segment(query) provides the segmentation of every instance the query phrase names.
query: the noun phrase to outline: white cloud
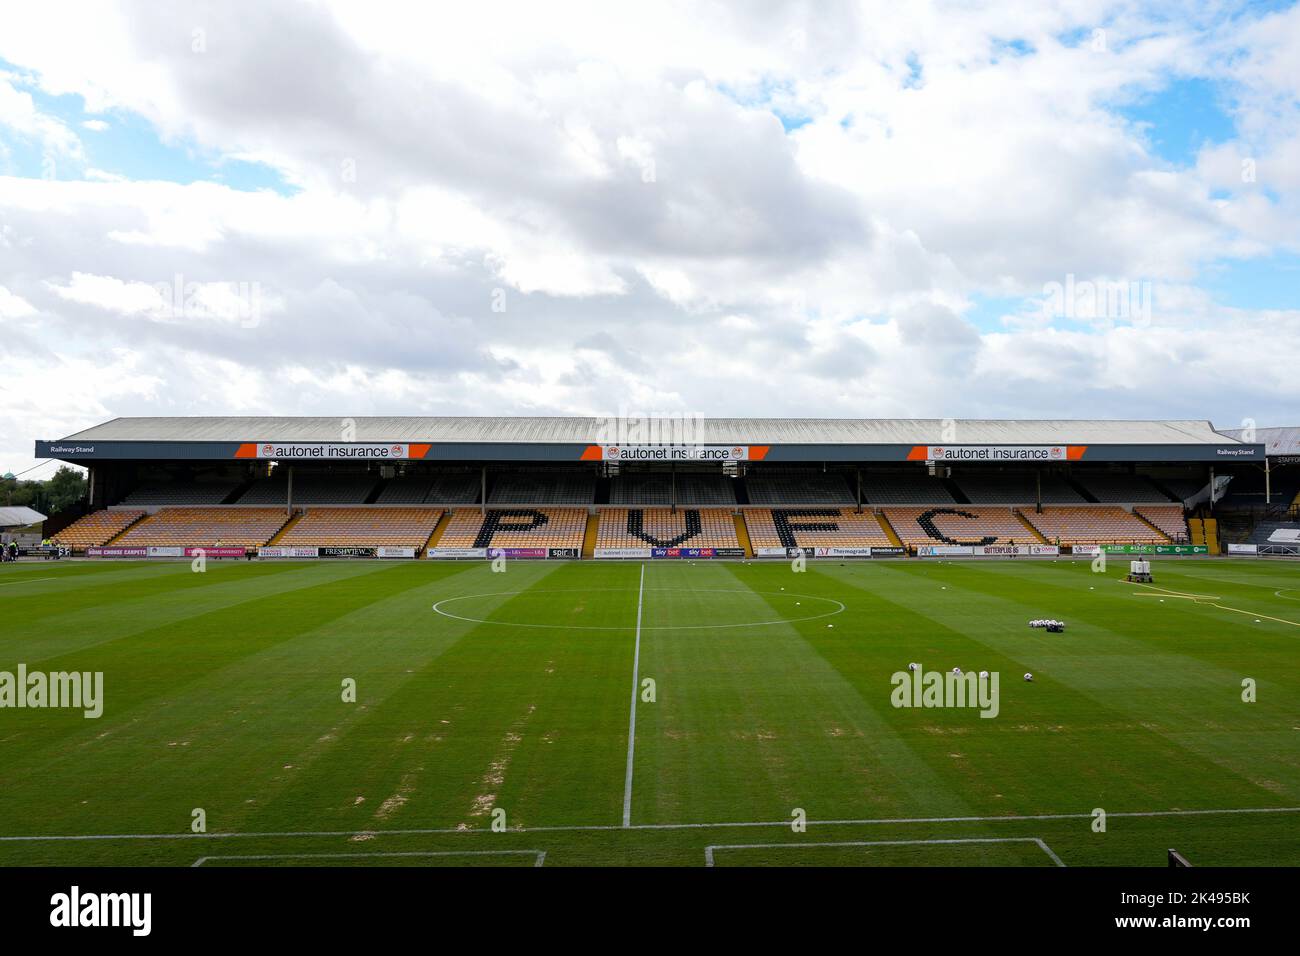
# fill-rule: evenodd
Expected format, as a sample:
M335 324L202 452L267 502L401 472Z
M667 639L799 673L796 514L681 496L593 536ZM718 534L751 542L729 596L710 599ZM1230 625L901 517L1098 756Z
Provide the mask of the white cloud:
M0 177L0 305L10 362L31 374L129 385L81 385L55 413L33 406L0 439L0 467L21 465L33 436L54 437L114 413L597 413L630 404L727 415L1132 415L1138 382L1205 376L1215 388L1142 390L1142 415L1283 419L1299 400L1297 310L1226 310L1201 286L1207 263L1300 249L1300 11L1232 18L1191 3L1167 16L1109 0L1010 5L810 3L476 4L426 10L402 4L28 4L7 17L0 53L16 70L0 77L0 125L85 169L80 180ZM102 133L107 120L48 116L29 91L83 98L86 115L141 118L178 152L268 164L297 188L292 195L133 179L95 166L73 127ZM1113 108L1185 74L1229 84L1241 138L1205 149L1188 168L1168 165ZM1157 293L1151 323L1062 323L1016 306L980 320L980 300L1034 298L1069 275L1152 283ZM1105 26L1107 50L1063 46L1059 36ZM788 134L773 111L808 122ZM252 289L261 303L258 322L246 321ZM1256 181L1242 181L1242 159L1256 162Z
M64 160L80 162L83 157L82 145L76 134L61 120L38 109L30 93L17 88L11 78L0 75L0 134L7 130L22 138L39 144L43 152L42 160L47 175L53 175L57 164Z
M21 297L16 295L3 286L0 286L0 318L21 318L35 314L35 309Z
M66 300L94 306L100 309L125 316L161 316L164 310L165 300L156 287L140 282L126 282L110 276L101 276L75 272L66 284L50 283L50 288L60 297Z

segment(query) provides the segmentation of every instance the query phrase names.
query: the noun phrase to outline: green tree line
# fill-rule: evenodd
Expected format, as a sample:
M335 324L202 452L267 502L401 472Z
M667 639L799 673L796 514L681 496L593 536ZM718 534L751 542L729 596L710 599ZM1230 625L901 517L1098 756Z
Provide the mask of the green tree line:
M26 506L47 515L53 515L75 504L86 495L86 479L84 473L67 466L61 466L50 478L42 480L23 480L7 475L0 479L0 504L7 506Z

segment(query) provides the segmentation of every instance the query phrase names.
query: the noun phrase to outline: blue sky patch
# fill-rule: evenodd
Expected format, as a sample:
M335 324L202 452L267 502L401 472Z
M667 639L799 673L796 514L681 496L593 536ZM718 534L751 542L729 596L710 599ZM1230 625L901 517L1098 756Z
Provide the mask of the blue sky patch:
M1141 127L1153 152L1168 163L1179 166L1191 166L1202 146L1222 144L1236 137L1235 123L1228 111L1229 98L1222 85L1200 78L1176 78L1159 91L1143 95L1135 102L1117 107L1116 112L1130 122Z
M755 86L740 89L727 84L719 84L717 88L721 93L742 106L752 109L766 109L777 117L786 133L792 132L810 123L813 117L805 111L791 109L797 102L793 86L789 82L765 75Z
M26 178L81 179L90 168L138 181L164 181L182 184L213 182L244 191L269 189L286 196L299 190L285 181L280 172L267 164L230 159L212 150L203 150L191 141L164 141L154 127L138 114L117 112L101 115L86 113L82 98L71 94L52 96L31 83L22 82L23 72L0 59L0 71L14 74L13 85L31 96L36 109L63 122L81 141L85 157L84 164L65 157L47 157L42 143L20 136L0 126L0 173ZM108 127L100 130L85 127L87 121L104 122Z
M1227 306L1249 310L1294 309L1296 305L1296 293L1300 286L1300 255L1288 253L1276 253L1269 256L1243 260L1219 260L1203 270L1198 284L1212 295L1215 301Z
M1009 315L1022 315L1030 306L1036 311L1041 308L1032 297L1009 296L1005 297L977 294L971 297L972 305L961 316L982 333L1007 331L1002 317Z

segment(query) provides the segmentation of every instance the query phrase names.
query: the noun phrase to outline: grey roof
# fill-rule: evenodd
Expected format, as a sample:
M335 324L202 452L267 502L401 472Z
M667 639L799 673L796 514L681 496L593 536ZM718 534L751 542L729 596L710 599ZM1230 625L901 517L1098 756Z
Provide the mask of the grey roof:
M13 506L9 507L0 507L0 527L10 528L17 527L24 527L44 521L47 516L27 507L21 506Z
M612 431L620 424L614 419L571 417L140 417L115 419L60 439L66 441L339 442L348 423L354 424L356 442L465 442L627 444L660 443L653 435L673 436L681 433L681 421L656 419L630 420L623 427L641 429L640 433ZM1214 430L1208 421L1019 420L687 418L684 426L693 429L694 441L705 444L1153 444L1221 445L1233 440Z
M1264 444L1266 456L1283 456L1300 455L1300 427L1266 427L1254 429L1253 443ZM1243 429L1225 429L1221 432L1238 440L1245 441Z

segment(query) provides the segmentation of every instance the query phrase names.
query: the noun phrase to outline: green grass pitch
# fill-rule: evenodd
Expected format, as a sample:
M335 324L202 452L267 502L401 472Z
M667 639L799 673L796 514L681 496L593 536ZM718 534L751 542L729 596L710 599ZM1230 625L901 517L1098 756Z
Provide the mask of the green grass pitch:
M1154 561L1156 590L1123 583L1124 560L1097 575L1085 559L1034 562L811 561L803 574L783 562L510 563L502 574L479 562L210 562L204 574L183 563L53 562L0 568L0 670L103 671L105 712L96 720L70 710L0 709L0 864L541 866L546 865L1162 865L1171 846L1199 865L1300 865L1300 565L1248 560ZM930 669L990 670L1001 674L999 716L983 720L975 709L904 709L891 706L891 676L913 660ZM1028 628L1036 616L1065 620L1063 636ZM632 699L636 679L653 681L654 702ZM192 811L205 812L206 835L191 833ZM1243 702L1243 678L1255 680L1257 701ZM357 701L342 700L346 678L356 681ZM808 817L804 832L790 826L797 808ZM1094 829L1095 808L1106 812L1104 833ZM629 783L629 725L635 722Z

